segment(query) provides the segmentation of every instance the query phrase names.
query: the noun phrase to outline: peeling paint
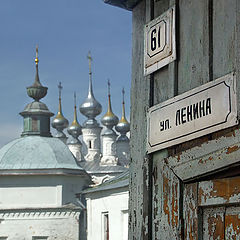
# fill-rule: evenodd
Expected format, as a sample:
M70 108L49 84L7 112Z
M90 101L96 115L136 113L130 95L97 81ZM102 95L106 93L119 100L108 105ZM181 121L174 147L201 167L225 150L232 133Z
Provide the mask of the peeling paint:
M184 220L185 218L184 225L184 238L188 240L193 240L197 239L198 235L198 228L197 230L198 224L197 205L197 184L189 184L185 186L184 193Z
M213 205L231 203L240 203L240 177L236 177L234 178L218 179L210 181L206 181L199 183L198 200L199 200L198 204L201 206Z
M229 154L238 150L239 148L239 146L231 146L233 147L228 147L227 150L226 154Z
M203 215L203 239L216 240L225 240L224 221L224 208L219 208L215 209L209 208L211 209L205 209Z

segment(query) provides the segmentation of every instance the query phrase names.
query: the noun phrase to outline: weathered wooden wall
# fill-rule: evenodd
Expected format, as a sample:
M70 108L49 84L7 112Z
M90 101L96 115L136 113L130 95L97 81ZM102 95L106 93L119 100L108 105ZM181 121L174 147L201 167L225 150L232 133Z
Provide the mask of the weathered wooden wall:
M210 239L210 237L224 239L231 239L232 234L239 234L238 229L240 209L230 204L240 204L240 198L235 196L239 196L240 190L236 184L240 179L231 177L240 175L239 166L240 132L237 127L217 132L155 153L151 155L146 155L146 112L148 107L166 100L231 72L235 72L238 81L240 72L240 0L142 0L133 10L133 48L131 104L131 163L130 167L129 238L138 240L143 239L169 240L178 239ZM143 77L143 46L144 42L143 29L144 24L157 17L176 3L177 14L176 18L177 60L147 77ZM218 184L223 184L226 190L235 185L234 198L229 191L225 200L222 192L216 193ZM212 231L213 226L218 226L219 231ZM216 205L216 203L222 198L222 202ZM239 92L240 84L236 84Z
M131 156L132 156L130 164L130 179L129 183L131 187L131 192L129 202L129 228L131 229L129 233L129 239L137 240L142 239L148 239L148 215L147 211L149 202L148 195L148 166L149 162L146 156L145 150L146 142L146 132L147 126L146 121L146 113L149 102L149 82L143 76L143 61L144 41L143 26L146 21L146 5L145 1L143 1L135 7L133 11L133 46L132 55L134 62L132 66L131 102L131 128L134 133L131 137Z

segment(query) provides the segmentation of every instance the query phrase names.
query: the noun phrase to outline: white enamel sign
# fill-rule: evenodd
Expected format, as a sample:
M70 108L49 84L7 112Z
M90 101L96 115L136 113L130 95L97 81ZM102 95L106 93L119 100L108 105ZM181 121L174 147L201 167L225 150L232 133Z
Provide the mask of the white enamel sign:
M196 88L162 103L150 108L148 112L148 137L147 150L149 153L175 145L225 128L233 126L238 124L237 115L236 90L236 82L234 74L230 74Z
M145 33L144 40L144 74L147 75L157 70L171 62L176 59L175 28L175 5L159 17L148 23L144 28Z

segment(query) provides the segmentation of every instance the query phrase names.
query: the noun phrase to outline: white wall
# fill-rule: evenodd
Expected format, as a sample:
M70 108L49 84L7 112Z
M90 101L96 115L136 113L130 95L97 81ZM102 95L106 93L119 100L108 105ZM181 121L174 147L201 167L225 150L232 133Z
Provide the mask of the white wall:
M75 194L80 192L85 184L86 186L86 179L78 176L53 176L49 175L39 176L31 176L0 176L0 209L32 208L57 207L70 203L76 203L76 198Z
M103 213L108 212L109 216L109 240L127 240L128 232L127 234L128 224L128 204L129 194L127 188L122 188L120 189L116 189L86 194L87 206L87 227L88 231L87 240L103 240L103 224L102 217Z
M80 210L79 205L76 200L76 193L82 192L83 186L87 184L87 179L79 176L59 176L55 175L31 176L0 176L0 237L8 237L7 240L32 240L35 235L41 237L48 236L47 240L79 240L79 233L80 225L79 218ZM69 207L65 205L70 203ZM75 208L73 204L77 206Z
M7 237L7 240L30 240L35 239L32 237L48 237L47 240L75 240L79 239L79 212L73 212L65 210L53 211L55 210L51 211L11 211L2 213L0 210L0 237Z

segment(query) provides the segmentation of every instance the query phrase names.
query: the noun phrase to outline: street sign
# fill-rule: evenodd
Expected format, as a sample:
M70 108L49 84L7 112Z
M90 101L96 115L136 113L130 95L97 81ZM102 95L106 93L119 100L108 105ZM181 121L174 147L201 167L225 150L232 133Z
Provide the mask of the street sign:
M144 38L144 74L147 75L159 69L168 64L176 59L176 51L175 28L175 6L174 6L157 18L145 25L144 30L145 31Z
M238 124L237 115L236 88L236 82L235 75L232 73L208 83L168 100L150 108L148 112L148 136L147 151L149 153L191 140L204 135L229 127L233 126Z

